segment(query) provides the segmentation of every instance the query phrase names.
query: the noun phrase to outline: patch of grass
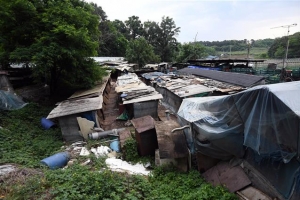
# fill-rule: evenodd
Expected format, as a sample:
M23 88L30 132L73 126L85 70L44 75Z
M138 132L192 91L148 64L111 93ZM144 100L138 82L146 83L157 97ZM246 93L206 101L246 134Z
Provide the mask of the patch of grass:
M74 165L64 170L46 170L44 176L35 176L29 179L26 184L14 186L11 190L10 194L6 196L9 199L29 199L86 199L117 199L121 200L138 199L147 199L151 200L162 199L168 199L172 200L176 199L193 200L206 200L217 199L230 200L237 199L235 195L230 193L221 186L215 187L205 182L198 171L191 171L188 173L177 172L172 168L167 169L162 167L156 168L150 177L146 177L138 175L129 175L122 173L116 173L108 170L96 171L91 170L88 166Z
M40 164L40 160L51 155L58 150L59 150L63 143L62 142L61 133L59 128L55 128L47 130L43 129L40 122L41 118L47 116L51 109L39 106L38 104L30 103L22 109L10 111L0 111L0 126L2 127L0 130L0 163L14 163L29 167L38 167Z
M40 160L57 152L63 144L59 127L45 131L40 124L40 119L48 114L52 108L42 107L37 104L32 103L21 109L13 111L0 111L0 126L3 127L0 131L0 164L5 163L15 163L19 165L38 169L16 171L15 176L12 174L6 177L1 177L0 182L0 198L11 199L74 199L78 200L83 199L109 199L122 200L143 199L147 200L166 199L194 199L222 199L227 200L236 199L235 195L230 193L222 187L214 187L204 181L198 171L192 171L185 173L177 172L173 167L156 167L149 177L137 175L130 175L123 173L117 173L106 169L105 158L97 158L93 155L86 157L79 157L74 164L65 169L50 170L40 165ZM145 158L138 156L136 142L133 137L126 141L124 150L128 161L134 162L143 162L154 161L154 158ZM81 166L81 163L88 159L92 161L86 166ZM97 145L93 142L88 145L90 147Z
M136 139L132 136L125 141L123 149L122 148L123 152L124 160L126 160L126 161L134 164L138 163L142 163L144 164L149 163L153 166L154 166L155 158L152 156L139 156L137 148L137 143Z

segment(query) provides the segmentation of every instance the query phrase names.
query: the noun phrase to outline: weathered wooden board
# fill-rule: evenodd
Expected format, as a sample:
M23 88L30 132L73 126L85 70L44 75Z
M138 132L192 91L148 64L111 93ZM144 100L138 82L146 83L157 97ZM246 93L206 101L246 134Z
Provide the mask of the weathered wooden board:
M96 110L102 109L102 106L103 100L102 96L99 96L99 97L83 99L75 100L69 100L61 102L58 106L53 109L47 117L49 119L56 118L73 114L79 113Z
M211 92L214 90L212 89L202 85L189 85L181 88L176 92L174 93L178 96L182 97L186 97L194 95L204 93ZM178 91L182 91L184 92L180 95L178 95Z
M123 148L124 145L126 140L130 138L131 137L131 133L129 129L125 129L125 130L119 132L119 139L121 148Z
M235 192L251 184L251 182L243 170L240 166L231 167L228 162L220 162L215 166L211 168L204 173L203 172L203 176L205 180L211 183L215 186L220 185L224 185L231 192Z
M76 92L71 96L67 99L73 99L84 98L97 97L102 94L105 89L107 84L108 84L109 80L109 76L105 77L104 76L102 83L90 89L85 90L81 90Z
M186 142L185 136L182 130L180 131L176 131L172 134L171 131L176 128L179 128L180 126L176 121L170 120L168 121L156 121L155 124L155 128L156 130L159 149L159 154L161 158L183 158L188 156L189 154Z
M137 97L137 98L126 101L123 102L124 105L127 104L142 102L147 101L162 99L164 97L160 94L158 93L155 94L143 97Z

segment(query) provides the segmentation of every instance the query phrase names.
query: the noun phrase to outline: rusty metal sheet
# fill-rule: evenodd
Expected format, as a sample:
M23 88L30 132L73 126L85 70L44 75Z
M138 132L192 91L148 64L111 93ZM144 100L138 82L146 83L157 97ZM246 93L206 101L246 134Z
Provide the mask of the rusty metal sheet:
M175 128L181 127L180 126L176 121L170 120L168 121L156 121L155 123L155 127L157 135L158 144L160 157L163 158L182 158L187 157L189 153L188 150L185 137L183 131L177 131L173 133L170 132Z
M237 166L231 167L228 162L220 162L219 164L206 171L203 175L204 179L209 182L215 186L219 185L223 185L231 192L235 192L251 184L251 182L243 170L240 166Z
M137 132L141 133L148 130L153 129L155 128L154 119L150 116L148 115L146 116L134 119L131 120L131 121Z

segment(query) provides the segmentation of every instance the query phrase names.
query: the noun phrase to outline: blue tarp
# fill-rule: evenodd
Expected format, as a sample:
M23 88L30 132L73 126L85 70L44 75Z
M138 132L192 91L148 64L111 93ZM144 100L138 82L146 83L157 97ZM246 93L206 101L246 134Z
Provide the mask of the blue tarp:
M188 68L198 69L207 70L214 70L219 71L222 69L218 67L214 67L200 66L188 66Z

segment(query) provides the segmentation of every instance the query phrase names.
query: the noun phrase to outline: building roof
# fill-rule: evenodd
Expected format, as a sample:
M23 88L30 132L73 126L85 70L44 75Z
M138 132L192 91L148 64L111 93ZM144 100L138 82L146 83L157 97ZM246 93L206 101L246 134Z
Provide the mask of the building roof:
M253 62L255 63L259 62L263 62L266 60L258 59L257 60L251 59L218 59L214 60L200 59L196 59L192 60L188 60L188 63L237 63L235 62L242 63L248 63Z
M102 109L103 99L103 93L108 82L110 78L110 73L108 76L104 77L102 83L90 89L77 91L65 101L61 102L51 111L47 117L49 119L61 117L70 115L80 113L97 110Z
M47 118L50 119L66 116L74 114L80 113L97 110L102 109L103 98L101 95L98 97L93 98L89 98L74 100L67 100L62 102L50 112Z
M135 73L129 73L118 77L117 84L117 88L116 86L115 91L118 93L123 92L123 98L122 96L123 104L128 104L135 103L154 100L163 99L162 95L157 92L153 87L147 85L141 81Z
M207 78L223 82L229 83L240 86L246 87L250 87L254 86L258 84L263 80L265 79L264 77L260 76L245 74L236 73L219 71L213 70L205 70L189 68L184 68L177 71L181 74L189 74Z

